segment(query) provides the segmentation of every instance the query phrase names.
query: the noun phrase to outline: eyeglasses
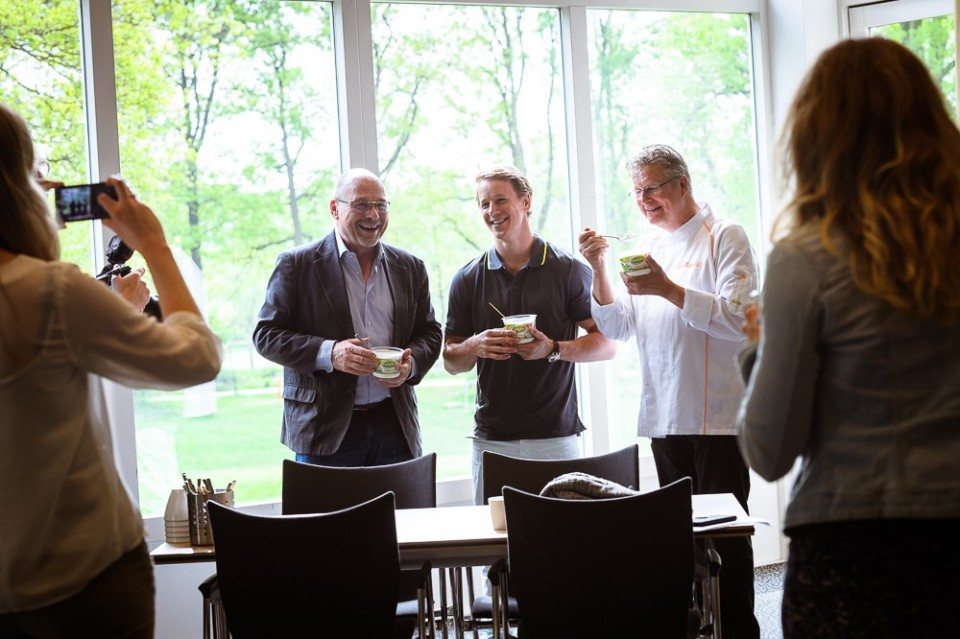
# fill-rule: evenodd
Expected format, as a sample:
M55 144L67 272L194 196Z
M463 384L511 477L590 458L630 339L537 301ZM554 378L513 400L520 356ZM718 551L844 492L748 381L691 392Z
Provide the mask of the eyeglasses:
M348 201L337 198L335 198L337 202L345 204L350 208L351 212L359 214L364 213L372 207L380 214L387 213L391 202L384 200L373 201L359 200Z
M635 188L630 191L630 195L638 200L643 196L655 196L662 190L663 186L672 181L678 179L678 177L673 177L658 184L644 188Z

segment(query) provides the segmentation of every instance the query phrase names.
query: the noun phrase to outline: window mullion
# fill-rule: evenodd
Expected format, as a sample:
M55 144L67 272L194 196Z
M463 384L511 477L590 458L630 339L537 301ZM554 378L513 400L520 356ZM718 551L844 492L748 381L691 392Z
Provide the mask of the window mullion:
M765 256L772 247L768 230L772 227L776 212L773 203L780 200L780 194L774 191L775 186L773 178L775 163L773 149L775 140L773 106L773 91L770 73L770 52L767 46L768 20L766 12L751 15L750 28L751 75L754 99L754 124L755 158L757 170L757 209L759 213L759 232L761 245L755 248L759 256ZM763 271L760 275L762 283Z
M582 6L570 6L561 9L561 41L567 141L567 161L569 180L571 215L571 236L574 240L574 253L579 229L585 227L597 228L597 206L591 104L587 9ZM586 449L586 454L600 454L611 450L606 397L606 379L604 363L595 363L578 367L582 412L590 426Z
M371 3L366 0L337 0L333 5L334 45L337 79L338 106L341 146L341 169L362 167L378 173L376 113L373 72L371 18Z
M119 173L120 167L116 89L111 7L111 0L80 0L82 71L88 146L88 165L91 182L101 181L111 175ZM105 391L110 420L116 465L121 476L135 502L139 502L135 428L132 389L105 381ZM97 269L104 264L103 249L112 232L96 221L94 237L94 258Z

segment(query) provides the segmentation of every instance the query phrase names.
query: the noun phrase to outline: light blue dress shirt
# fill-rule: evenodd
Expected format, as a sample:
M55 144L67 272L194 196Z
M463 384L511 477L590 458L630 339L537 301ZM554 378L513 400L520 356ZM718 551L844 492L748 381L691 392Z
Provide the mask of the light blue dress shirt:
M370 278L365 282L356 254L349 250L337 231L336 236L339 257L343 272L352 322L357 335L368 338L364 345L368 348L379 346L394 346L391 342L393 329L392 322L394 306L386 275L384 253L381 245L377 244L377 252ZM358 382L355 405L374 403L390 397L390 390L382 385L371 375L358 377ZM321 346L317 361L317 370L332 372L332 350L336 340L325 340Z

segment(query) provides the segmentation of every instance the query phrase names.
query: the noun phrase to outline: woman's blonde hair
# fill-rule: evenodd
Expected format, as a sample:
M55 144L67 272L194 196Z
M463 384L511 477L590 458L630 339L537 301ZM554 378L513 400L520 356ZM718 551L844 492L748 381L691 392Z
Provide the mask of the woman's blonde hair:
M946 104L922 62L902 45L880 38L843 41L822 54L803 82L791 107L782 137L784 174L796 190L784 213L790 227L815 224L827 249L848 261L855 284L866 293L879 297L898 309L911 309L923 316L954 317L960 305L960 132L948 114ZM831 237L836 231L846 238L844 254Z
M5 105L0 103L0 196L0 248L16 254L23 254L46 260L56 260L59 256L59 244L56 230L47 209L46 201L34 176L34 148L27 125L19 115Z

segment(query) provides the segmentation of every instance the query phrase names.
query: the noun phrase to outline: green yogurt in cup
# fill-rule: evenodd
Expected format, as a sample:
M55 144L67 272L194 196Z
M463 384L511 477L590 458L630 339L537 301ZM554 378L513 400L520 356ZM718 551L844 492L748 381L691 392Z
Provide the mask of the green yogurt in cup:
M503 317L504 328L516 332L519 339L519 344L523 344L532 342L534 338L529 329L530 326L535 326L536 314L521 314Z
M394 347L375 347L371 349L377 357L378 363L372 374L375 378L388 379L396 378L400 373L398 366L403 354L403 349Z
M633 254L620 257L619 259L622 271L630 277L647 274L651 270L646 260L646 254Z

